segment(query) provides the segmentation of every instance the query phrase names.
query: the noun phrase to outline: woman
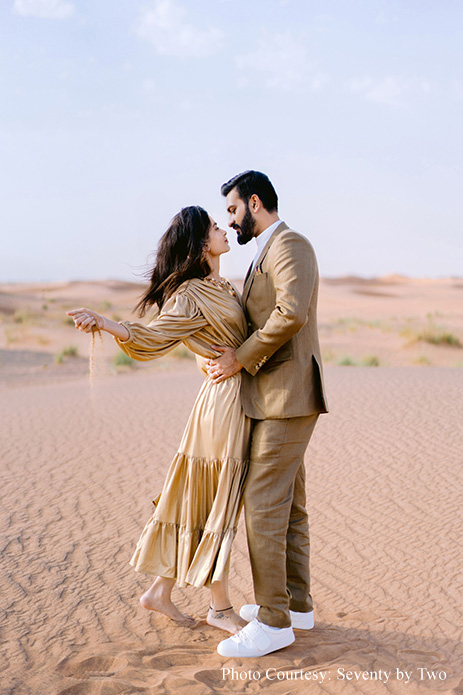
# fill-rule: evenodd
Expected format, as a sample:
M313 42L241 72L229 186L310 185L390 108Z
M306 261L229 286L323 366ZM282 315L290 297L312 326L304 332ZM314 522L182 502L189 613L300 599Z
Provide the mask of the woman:
M196 354L199 365L206 377L194 405L180 444L179 450L171 464L161 494L154 500L155 512L144 528L131 561L136 570L158 576L140 600L144 608L160 611L174 620L183 621L188 619L171 601L171 592L176 582L180 585L209 586L211 591L211 603L207 618L208 623L232 633L238 632L244 624L231 607L228 591L228 576L230 552L240 510L247 465L250 425L241 408L239 374L215 385L207 375L206 360L217 356L210 346L216 344L237 347L245 340L247 325L237 292L219 273L220 256L230 250L226 235L201 207L194 206L183 209L175 216L160 242L149 286L136 307L142 317L150 306L156 307L155 316L147 326L132 322L117 323L85 308L66 312L74 318L76 327L87 332L96 327L112 334L123 351L137 360L157 359L182 342Z

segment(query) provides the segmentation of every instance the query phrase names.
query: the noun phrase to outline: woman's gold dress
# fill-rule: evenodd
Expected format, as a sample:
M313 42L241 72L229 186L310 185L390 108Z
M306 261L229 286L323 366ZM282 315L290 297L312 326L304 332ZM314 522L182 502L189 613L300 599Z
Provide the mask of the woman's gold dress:
M238 296L206 280L197 278L185 281L148 326L131 322L122 322L131 334L127 341L116 340L125 353L138 360L148 360L160 357L182 343L197 355L199 366L206 376L193 407L177 453L170 466L161 494L154 500L155 511L143 530L130 563L137 571L176 579L179 585L209 586L212 582L222 579L228 571L230 552L241 507L243 487L247 470L250 421L243 413L240 398L240 373L215 385L207 375L205 364L207 359L218 355L209 347L214 344L237 348L246 338L247 324Z

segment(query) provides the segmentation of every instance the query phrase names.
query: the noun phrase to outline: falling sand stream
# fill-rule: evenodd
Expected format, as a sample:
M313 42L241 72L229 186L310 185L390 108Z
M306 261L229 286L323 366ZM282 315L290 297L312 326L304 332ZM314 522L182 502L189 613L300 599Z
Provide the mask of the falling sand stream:
M91 348L89 360L90 387L93 389L96 377L99 373L103 374L104 370L104 343L101 330L97 326L93 326L92 331ZM98 342L96 336L98 333Z

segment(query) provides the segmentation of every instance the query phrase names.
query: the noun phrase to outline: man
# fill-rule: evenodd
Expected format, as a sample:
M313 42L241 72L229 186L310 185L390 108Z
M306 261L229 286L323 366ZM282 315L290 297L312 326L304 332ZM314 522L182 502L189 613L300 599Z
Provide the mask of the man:
M231 657L257 657L280 649L294 642L293 628L308 629L313 628L313 605L310 593L308 516L305 507L305 479L304 454L320 412L327 412L323 381L316 315L319 277L316 258L311 243L279 219L277 194L267 176L257 171L245 171L224 184L221 190L226 199L230 227L235 228L240 245L256 238L257 252L244 282L243 301L248 320L249 338L236 350L221 346L213 346L223 354L209 363L209 375L218 382L242 370L242 400L244 411L253 421L249 470L244 493L246 524L256 603L242 607L240 614L248 623L239 633L221 642L217 649L221 655Z

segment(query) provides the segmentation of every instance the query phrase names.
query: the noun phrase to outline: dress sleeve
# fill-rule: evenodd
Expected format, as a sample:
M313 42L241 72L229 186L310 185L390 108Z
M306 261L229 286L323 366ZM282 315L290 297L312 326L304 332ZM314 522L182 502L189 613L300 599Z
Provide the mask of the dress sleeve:
M126 327L129 333L129 338L125 341L115 338L118 345L125 353L136 360L143 361L158 358L166 354L187 338L206 326L207 322L193 299L182 292L175 295L166 301L160 313L146 326L140 323L124 321L120 323Z

